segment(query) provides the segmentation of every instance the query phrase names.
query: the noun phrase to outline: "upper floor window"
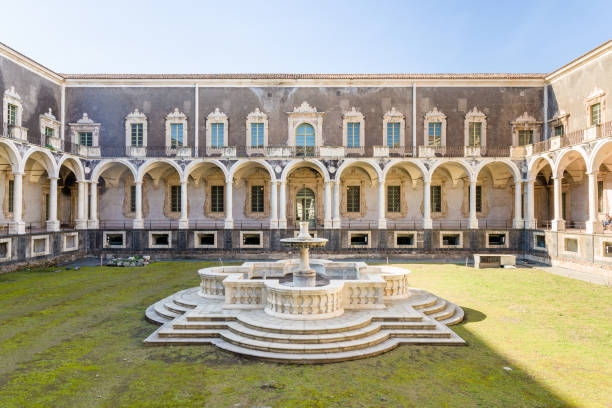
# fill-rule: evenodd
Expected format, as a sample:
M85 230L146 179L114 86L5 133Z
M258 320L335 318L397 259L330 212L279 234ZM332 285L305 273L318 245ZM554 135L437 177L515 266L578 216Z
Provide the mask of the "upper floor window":
M591 125L593 126L597 125L601 123L601 106L600 102L595 104L591 105Z
M170 147L172 148L176 148L182 146L183 146L183 124L181 123L175 123L171 124L171 137L170 142L171 140Z
M89 147L93 146L93 133L91 132L79 132L79 143L80 145Z
M383 118L383 144L388 147L397 147L404 146L405 122L404 115L396 110L394 106L390 111L386 113Z
M166 116L166 146L174 149L187 146L187 116L176 108L174 111ZM146 135L144 138L146 147Z
M220 148L224 146L224 123L212 123L211 126L211 146L216 148Z
M134 111L126 116L125 130L126 146L137 147L147 147L147 129L148 125L147 118L144 114L137 109L134 110Z
M401 186L397 185L393 185L391 186L387 186L387 212L392 212L397 213L401 212Z
M264 185L251 185L251 212L256 213L264 213Z
M302 123L296 130L296 153L304 155L314 155L315 137L315 132L313 126L307 123Z
M39 116L40 135L44 136L45 141L44 144L49 145L56 148L60 148L57 140L54 146L53 138L59 138L61 124L56 118L53 114L50 107L47 112Z
M360 123L356 122L348 122L347 125L347 142L346 146L351 148L354 147L361 147L360 138Z
M596 87L595 87L586 98L587 127L596 126L606 121L605 115L607 98L606 97L606 93L602 90Z
M387 146L390 147L399 147L400 145L400 124L396 122L392 123L388 123L387 126Z
M55 129L54 129L50 127L45 127L45 133L44 133L46 137L54 137L55 135Z
M70 123L70 125L72 136L72 143L78 144L89 147L98 146L100 123L96 123L89 117L87 113L83 113L83 117L75 123Z
M474 147L486 146L486 125L487 127L486 115L474 107L472 111L468 112L465 117L464 134L464 145Z
M558 125L554 127L554 136L557 137L563 137L564 135L564 126L562 125Z
M14 211L14 181L9 179L8 184L8 212L11 213Z
M18 93L16 92L14 87L9 87L11 88L5 90L3 100L3 108L4 122L11 126L22 126L22 111L23 109L22 100Z
M513 121L511 121L512 137L512 142L513 146L523 146L539 142L540 138L542 122L537 120L526 112L525 112Z
M355 107L352 107L350 111L344 113L343 118L343 146L354 149L363 147L363 143L364 137L363 133L364 129L364 117L361 112L357 111Z
M206 127L206 143L207 149L220 149L228 146L228 119L227 115L219 110L219 108L214 108L216 109L207 116Z
M247 132L246 139L246 146L247 146L253 149L260 149L268 145L268 118L266 113L262 112L259 108L254 108L256 109L247 116L246 125Z
M482 123L480 122L470 122L469 125L469 146L474 147L480 147L481 145L481 139Z
M262 123L252 123L251 126L251 147L254 147L259 148L264 147L264 124Z
M181 212L181 186L179 185L175 185L171 186L171 191L170 202L171 212Z
M435 106L433 110L425 114L424 121L424 128L425 132L424 137L424 142L426 146L439 147L446 145L446 115L441 112Z
M440 213L442 210L442 204L441 185L431 185L430 188L431 212L434 213Z
M518 131L519 143L519 145L522 146L526 145L533 144L533 130L528 130L522 129Z
M347 199L346 204L347 205L346 212L355 212L360 213L360 200L361 202L360 193L360 186L347 186Z
M210 210L214 213L224 213L224 185L212 185L211 188L211 205Z

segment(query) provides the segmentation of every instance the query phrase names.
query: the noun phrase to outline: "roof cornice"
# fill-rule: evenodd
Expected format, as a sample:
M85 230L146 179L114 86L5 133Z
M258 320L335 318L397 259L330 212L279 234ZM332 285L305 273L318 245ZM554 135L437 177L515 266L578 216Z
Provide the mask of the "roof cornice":
M33 72L38 74L47 79L60 85L63 84L64 78L62 75L57 73L37 62L31 59L15 50L0 42L0 55L5 55L12 61L20 65Z

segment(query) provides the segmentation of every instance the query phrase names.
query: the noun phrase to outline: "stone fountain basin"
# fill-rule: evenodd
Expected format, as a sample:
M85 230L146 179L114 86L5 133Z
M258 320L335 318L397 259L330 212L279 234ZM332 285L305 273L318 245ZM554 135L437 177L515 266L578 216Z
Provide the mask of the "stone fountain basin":
M224 309L262 309L271 316L295 320L327 319L339 316L347 309L385 309L385 301L407 298L410 294L407 276L411 272L405 269L385 265L379 266L370 266L362 262L335 262L327 260L312 260L311 267L331 279L328 285L315 287L294 287L281 284L277 278L293 273L299 265L298 258L273 262L247 262L239 266L230 266L205 268L198 271L202 281L199 295L208 298L224 299Z

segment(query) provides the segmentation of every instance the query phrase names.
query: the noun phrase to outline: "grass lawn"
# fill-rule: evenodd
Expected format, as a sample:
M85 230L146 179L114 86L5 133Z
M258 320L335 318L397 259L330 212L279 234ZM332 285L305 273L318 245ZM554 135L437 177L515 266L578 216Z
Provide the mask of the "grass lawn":
M469 342L469 347L402 346L381 356L357 361L317 366L279 365L240 358L208 346L144 347L141 341L157 327L143 320L146 306L175 291L199 284L195 270L210 263L156 263L143 268L83 268L79 271L52 268L0 274L0 407L226 407L270 406L275 407L443 407L553 407L557 406L612 407L612 289L552 275L535 269L479 270L453 265L405 265L413 271L410 278L412 286L427 289L464 307L468 320L452 329Z

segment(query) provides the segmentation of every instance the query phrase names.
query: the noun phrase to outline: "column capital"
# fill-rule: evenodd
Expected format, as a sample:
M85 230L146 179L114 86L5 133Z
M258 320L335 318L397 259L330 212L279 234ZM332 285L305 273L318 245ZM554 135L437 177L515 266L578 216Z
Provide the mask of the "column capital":
M22 171L12 171L12 174L15 176L22 176L26 173Z
M597 176L599 173L599 171L593 171L589 172L586 172L584 173L590 176L592 175L593 176Z
M134 185L142 185L143 183L143 181L141 180L136 180L138 181L134 181Z
M56 177L52 176L50 177L46 177L50 180L57 180L55 181L59 180L59 177Z

